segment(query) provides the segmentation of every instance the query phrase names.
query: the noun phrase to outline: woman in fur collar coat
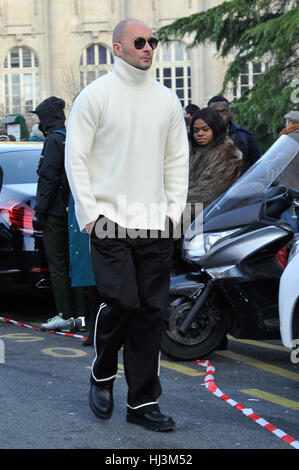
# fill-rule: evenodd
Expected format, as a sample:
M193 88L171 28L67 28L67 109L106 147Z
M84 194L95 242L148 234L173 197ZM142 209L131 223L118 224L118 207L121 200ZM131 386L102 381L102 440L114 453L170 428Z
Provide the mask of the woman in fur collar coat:
M241 152L226 133L225 126L222 119L216 111L211 108L203 108L195 113L192 118L190 125L190 151L189 174L189 182L188 203L202 203L204 208L229 188L239 178L243 158Z

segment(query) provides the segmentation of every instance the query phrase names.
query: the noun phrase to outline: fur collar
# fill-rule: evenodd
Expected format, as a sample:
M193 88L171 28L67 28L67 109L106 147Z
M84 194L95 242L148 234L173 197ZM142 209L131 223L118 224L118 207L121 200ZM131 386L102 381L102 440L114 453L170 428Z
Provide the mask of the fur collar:
M230 187L239 177L243 160L242 153L235 145L230 137L226 136L223 144L216 144L213 142L205 147L197 147L195 151L191 152L190 157L188 202L195 203L202 203L205 207Z

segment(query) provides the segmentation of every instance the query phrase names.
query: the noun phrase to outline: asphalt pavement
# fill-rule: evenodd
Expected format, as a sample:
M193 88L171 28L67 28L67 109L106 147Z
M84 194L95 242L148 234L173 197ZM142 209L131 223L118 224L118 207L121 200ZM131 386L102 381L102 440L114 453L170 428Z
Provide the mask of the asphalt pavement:
M40 322L45 320L51 308L51 298L41 306L39 298L32 306L24 303L12 306L11 301L2 303L0 316L24 323L25 327L16 324L0 321L0 339L4 352L4 360L0 364L1 383L0 400L0 448L4 450L20 449L27 450L101 450L104 464L128 464L130 468L134 468L134 461L117 461L117 457L145 456L135 466L149 464L153 466L194 464L199 451L244 450L295 450L291 443L282 439L281 434L290 436L291 440L299 440L298 414L299 410L299 370L290 360L290 352L283 348L279 341L253 342L239 341L230 337L227 350L214 352L208 359L215 369L214 382L227 399L221 399L203 385L207 371L202 365L189 362L177 362L161 356L161 380L163 391L160 401L161 411L172 416L176 422L176 432L156 433L126 422L126 400L127 388L122 365L122 352L119 353L119 369L114 391L115 409L111 420L100 420L91 413L88 402L90 369L93 358L93 347L82 347L82 338L78 338L44 332L26 327L32 325L38 328ZM270 425L266 428L229 403L230 399L242 405ZM163 458L159 461L149 456L164 455L173 453L173 462ZM276 428L279 432L274 434L272 428Z

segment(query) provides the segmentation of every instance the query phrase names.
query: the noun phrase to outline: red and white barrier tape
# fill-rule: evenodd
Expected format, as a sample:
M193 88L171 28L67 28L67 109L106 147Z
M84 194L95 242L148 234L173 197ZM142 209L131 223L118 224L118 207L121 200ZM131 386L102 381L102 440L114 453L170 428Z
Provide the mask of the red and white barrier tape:
M232 399L218 388L214 381L215 367L207 360L198 360L193 362L206 368L206 373L203 385L204 385L207 390L217 397L223 400L230 405L240 411L255 422L271 432L288 444L299 450L299 441L289 435L268 422L255 413L251 408L248 408ZM1 321L37 331L42 331L41 329L36 327L12 320L4 317L0 317L0 321ZM44 330L48 333L62 335L82 339L86 339L85 336L75 334Z
M4 322L12 324L26 328L32 329L36 331L40 331L45 332L52 334L55 334L67 336L82 339L86 339L88 338L84 336L71 333L65 333L57 331L51 330L42 330L39 328L35 327L31 325L27 325L21 322L18 322L14 320L9 319L4 317L0 317L0 321L4 321Z
M275 426L271 424L264 419L257 415L251 408L247 408L243 405L235 401L221 391L217 386L214 381L215 367L207 360L192 361L206 368L206 374L205 379L203 384L207 390L217 397L223 400L232 406L240 411L255 422L271 432L295 448L299 450L299 441L293 438L289 435Z

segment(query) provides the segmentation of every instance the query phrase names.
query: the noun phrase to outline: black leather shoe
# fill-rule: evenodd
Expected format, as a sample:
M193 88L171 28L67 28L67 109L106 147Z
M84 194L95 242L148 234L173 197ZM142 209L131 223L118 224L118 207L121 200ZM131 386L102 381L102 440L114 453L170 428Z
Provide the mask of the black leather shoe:
M109 387L101 387L91 383L90 391L89 396L89 404L91 409L95 415L99 418L103 419L107 419L111 417L114 405L112 387L108 388Z
M148 410L144 410L140 411L140 409L136 410L133 410L129 408L127 410L127 421L134 424L138 424L144 427L153 431L169 431L175 429L175 423L172 418L164 415L159 411Z

